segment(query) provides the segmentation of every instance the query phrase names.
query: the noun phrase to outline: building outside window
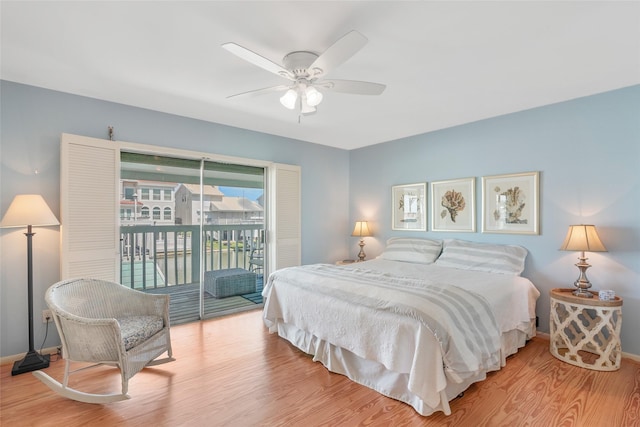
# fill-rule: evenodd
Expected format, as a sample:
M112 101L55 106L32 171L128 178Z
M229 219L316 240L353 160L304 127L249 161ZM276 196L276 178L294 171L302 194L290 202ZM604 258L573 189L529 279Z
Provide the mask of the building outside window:
M132 200L135 193L135 188L131 187L125 187L124 190L124 198L127 200Z

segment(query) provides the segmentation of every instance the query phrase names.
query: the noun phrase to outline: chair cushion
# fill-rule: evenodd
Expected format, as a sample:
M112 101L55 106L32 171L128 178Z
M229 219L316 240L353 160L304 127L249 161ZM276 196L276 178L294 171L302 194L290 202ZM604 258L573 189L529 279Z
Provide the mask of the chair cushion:
M142 316L131 316L119 318L116 319L120 326L122 337L126 350L129 350L144 342L158 332L163 329L163 318L159 316L147 315Z

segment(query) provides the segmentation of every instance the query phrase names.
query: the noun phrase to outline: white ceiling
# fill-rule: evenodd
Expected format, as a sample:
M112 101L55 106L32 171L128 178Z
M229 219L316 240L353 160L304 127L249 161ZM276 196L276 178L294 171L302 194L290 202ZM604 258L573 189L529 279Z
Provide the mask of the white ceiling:
M497 2L365 1L160 1L70 1L1 1L1 78L7 80L347 149L357 148L640 83L640 2L547 2L501 1ZM226 42L235 42L278 63L289 51L308 50L320 53L348 31L357 30L370 40L363 49L328 75L332 78L371 81L388 85L380 97L326 93L316 115L301 117L280 105L277 94L227 99L229 95L288 82L242 60L219 47Z

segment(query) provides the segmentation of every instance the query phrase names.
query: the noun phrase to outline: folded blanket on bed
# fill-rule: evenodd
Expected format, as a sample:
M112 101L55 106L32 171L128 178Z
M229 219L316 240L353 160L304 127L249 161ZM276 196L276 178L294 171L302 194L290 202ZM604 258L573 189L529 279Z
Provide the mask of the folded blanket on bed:
M283 269L275 272L270 276L262 295L279 297L288 292L300 291L300 295L306 295L307 299L297 296L298 304L305 304L306 314L300 315L286 309L284 314L276 298L265 305L265 320L269 326L269 314L277 316L306 317L305 323L311 325L315 322L329 322L341 336L341 347L357 352L356 348L349 348L349 343L345 345L344 334L349 325L340 325L340 319L335 318L335 313L330 314L330 319L314 309L314 301L308 297L312 295L317 298L330 298L357 306L409 316L433 333L440 346L447 376L457 383L480 372L500 369L500 332L488 302L480 295L447 283L433 283L427 280L395 276L362 269L348 269L326 264L317 264ZM392 346L387 351L403 351ZM270 302L279 307L269 307ZM332 337L321 337L330 341Z

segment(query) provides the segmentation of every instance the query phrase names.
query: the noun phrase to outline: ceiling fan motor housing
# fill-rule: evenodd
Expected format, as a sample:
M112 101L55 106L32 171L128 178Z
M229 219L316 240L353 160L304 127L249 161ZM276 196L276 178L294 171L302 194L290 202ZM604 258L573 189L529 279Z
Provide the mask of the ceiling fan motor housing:
M285 68L292 71L297 79L307 79L316 77L322 73L321 69L308 70L309 68L319 56L313 52L305 51L296 51L288 54L283 58L283 64Z

